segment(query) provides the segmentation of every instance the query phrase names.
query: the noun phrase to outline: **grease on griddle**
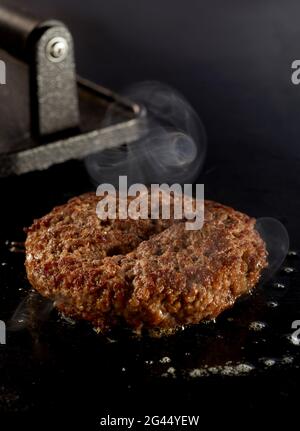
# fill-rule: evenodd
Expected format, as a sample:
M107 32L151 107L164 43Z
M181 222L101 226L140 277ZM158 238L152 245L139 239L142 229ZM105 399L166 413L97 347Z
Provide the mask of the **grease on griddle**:
M283 271L288 274L295 272L295 268L291 267L287 267L289 266L285 267L284 266Z
M53 303L35 292L30 292L21 302L15 311L9 322L9 326L8 326L11 331L16 331L24 329L34 330L39 328L44 321L47 320L53 308Z
M266 329L267 324L265 322L261 321L253 321L255 322L251 322L249 326L249 329L255 331L260 331L264 329L265 327Z
M24 242L16 241L11 241L7 240L5 243L8 248L10 252L15 253L25 253L25 244Z
M196 368L189 371L189 377L194 378L211 376L211 375L234 376L239 376L251 373L255 368L253 364L247 363L238 363L234 364L230 360L223 365L209 366L204 366L201 368Z

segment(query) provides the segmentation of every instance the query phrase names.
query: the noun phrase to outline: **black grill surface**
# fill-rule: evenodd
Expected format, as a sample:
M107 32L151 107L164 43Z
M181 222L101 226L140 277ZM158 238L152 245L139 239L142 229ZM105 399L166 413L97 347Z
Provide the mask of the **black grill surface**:
M209 419L212 424L220 421L238 425L237 410L251 420L263 415L267 419L283 417L296 407L298 395L300 347L291 342L292 322L299 319L300 245L297 221L300 214L297 198L298 180L294 160L280 160L261 151L257 153L237 146L236 151L221 158L213 154L208 160L199 181L205 183L207 198L218 200L257 217L270 216L277 217L286 225L291 237L291 250L282 267L272 279L219 317L217 321L188 328L169 338L157 339L145 338L137 339L128 334L114 334L110 339L96 334L89 325L67 321L54 310L45 322L33 322L31 327L18 331L8 330L6 345L0 345L0 411L1 429L11 429L15 423L29 424L32 429L61 429L64 424L68 430L82 422L86 430L100 429L98 420L105 415L131 415L142 419L143 415L180 415L187 414L200 415L201 421ZM25 275L22 243L26 237L22 228L72 196L93 189L82 162L70 162L45 171L1 180L0 273L0 320L8 321L19 304L29 293L30 287ZM289 174L280 176L283 171Z

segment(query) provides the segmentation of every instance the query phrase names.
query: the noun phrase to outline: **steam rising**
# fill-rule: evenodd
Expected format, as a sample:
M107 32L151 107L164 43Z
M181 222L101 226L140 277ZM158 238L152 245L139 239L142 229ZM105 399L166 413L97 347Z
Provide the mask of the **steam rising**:
M288 233L282 223L277 220L273 218L265 217L267 218L259 218L256 222L256 229L265 242L267 247L268 255L268 266L263 273L261 279L261 283L264 283L270 279L275 274L282 264L287 255L289 248L289 238Z
M132 86L125 91L124 95L144 108L146 113L142 128L142 137L134 142L126 144L118 148L107 149L99 153L88 156L85 161L87 170L93 181L97 185L101 183L110 183L117 187L119 175L128 175L128 184L138 183L149 184L154 183L181 184L194 182L204 162L206 151L206 137L203 126L197 114L183 96L173 89L158 82L143 82ZM112 106L108 111L102 125L107 126L111 124L116 114L116 107Z
M47 320L53 308L53 303L49 300L44 298L36 292L30 292L21 302L18 306L14 313L9 322L8 329L12 331L17 331L25 329L33 329L41 324L42 322Z

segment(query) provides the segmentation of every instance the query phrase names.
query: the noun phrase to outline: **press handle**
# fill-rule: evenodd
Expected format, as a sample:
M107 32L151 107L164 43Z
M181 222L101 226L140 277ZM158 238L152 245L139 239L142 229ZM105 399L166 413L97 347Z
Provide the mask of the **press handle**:
M22 60L28 59L28 41L31 34L41 23L38 19L22 13L16 10L0 5L0 48L6 50L10 54Z

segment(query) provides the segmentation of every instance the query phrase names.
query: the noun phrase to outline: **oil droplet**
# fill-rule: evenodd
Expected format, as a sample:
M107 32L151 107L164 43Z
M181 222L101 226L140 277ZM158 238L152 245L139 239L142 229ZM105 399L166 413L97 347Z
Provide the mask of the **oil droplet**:
M9 251L13 253L25 253L25 249L13 246L9 248Z
M256 321L252 322L249 326L249 329L256 331L260 331L264 329L266 327L266 323L261 321Z
M176 376L176 371L174 367L169 367L167 371L167 372L162 374L162 377L170 377L175 378Z
M291 267L285 267L284 266L283 271L288 274L295 272L295 269Z
M296 336L298 335L293 334L289 334L287 337L290 342L294 345L296 346L300 346L300 337Z
M106 337L106 341L110 344L116 343L118 341L109 337ZM102 332L99 330L99 332L96 331L98 334Z
M201 377L203 376L207 376L209 374L208 371L204 368L197 368L195 369L194 369L189 372L189 376L193 378Z
M277 306L279 305L278 302L274 301L268 301L267 304L268 307L273 308L279 307Z
M166 357L161 358L159 362L165 364L166 363L170 363L171 362L171 358L170 358L166 356Z
M14 241L6 241L5 243L8 248L10 252L17 253L25 253L25 244L24 242Z
M269 367L270 367L276 364L276 361L273 359L269 358L267 359L266 359L263 361L266 366Z
M168 373L174 375L176 371L174 367L169 367L167 371Z
M162 374L161 376L164 377L172 377L174 380L176 376L176 371L174 367L169 367L167 370L167 372Z
M61 314L62 321L63 319L67 324L75 326L73 325L76 325L76 321L73 319L67 316L62 313Z
M286 287L283 283L277 282L276 281L273 285L273 287L279 290L282 290L286 288Z

